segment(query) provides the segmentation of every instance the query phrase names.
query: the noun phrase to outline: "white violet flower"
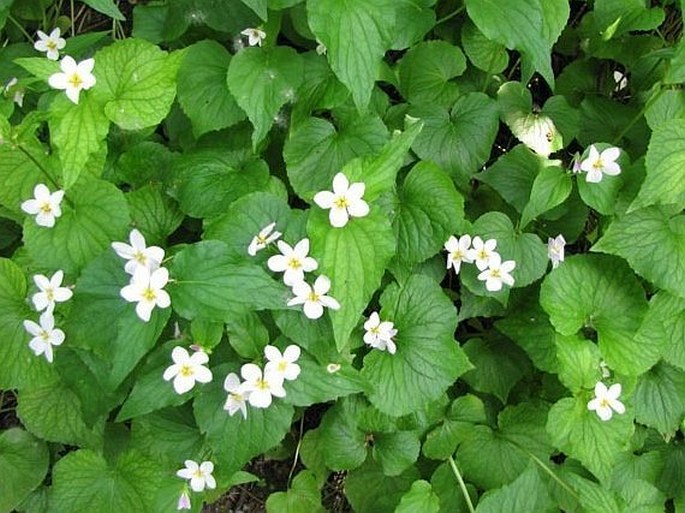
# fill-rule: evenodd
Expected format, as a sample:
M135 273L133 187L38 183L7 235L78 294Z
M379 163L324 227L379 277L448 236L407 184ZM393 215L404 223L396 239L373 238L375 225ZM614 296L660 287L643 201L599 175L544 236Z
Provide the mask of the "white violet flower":
M491 258L498 254L493 250L495 250L497 243L495 239L490 239L484 242L479 236L473 237L473 248L467 251L467 258L476 264L477 268L481 271L485 270L490 264Z
M282 233L274 230L276 222L273 222L265 227L253 238L248 247L247 251L250 256L255 256L257 252L263 249L268 245L281 237Z
M97 81L92 73L95 61L91 58L77 63L71 56L65 56L60 62L61 71L50 76L48 82L52 88L66 91L66 95L73 103L78 104L79 100L80 91L92 88Z
M209 360L208 354L203 351L198 351L190 355L186 349L180 346L176 346L172 351L172 359L174 363L165 370L162 378L167 382L174 378L173 387L177 394L182 394L190 390L195 386L195 382L206 383L211 382L213 377L211 370L204 366Z
M595 411L602 421L608 421L612 416L614 411L619 414L625 413L625 405L617 399L621 393L621 385L617 383L612 385L608 389L601 381L596 383L594 391L596 397L588 402L587 407L589 411Z
M515 267L516 263L512 260L501 262L501 258L499 254L495 253L490 258L489 267L478 275L478 279L486 282L486 289L491 292L501 291L503 283L509 286L514 286L514 279L510 273Z
M62 214L60 205L65 194L63 190L58 190L52 194L45 184L37 184L34 189L34 199L30 199L22 202L21 208L25 213L36 216L35 221L40 226L51 228L55 225L55 219Z
M267 360L265 367L265 373L273 372L280 373L285 380L295 380L299 375L301 371L300 366L295 363L300 357L301 351L299 347L293 344L286 347L283 353L276 347L268 344L264 349L264 354Z
M137 267L141 266L145 267L151 272L159 268L164 258L165 252L162 248L155 246L147 247L145 238L139 230L133 229L130 233L129 237L130 245L122 242L113 242L111 245L118 256L127 260L124 268L126 273L133 275Z
M249 46L262 46L263 39L266 39L267 35L264 31L257 28L248 28L241 31L241 34L248 37L248 42Z
M615 85L614 92L620 92L628 86L628 80L627 76L624 72L617 70L613 70L613 78Z
M3 95L7 97L11 94L13 98L13 102L17 104L20 107L22 107L25 94L24 88L18 86L18 80L15 76L7 82L7 83L3 88Z
M39 320L40 324L30 320L23 320L24 329L33 337L29 343L29 347L37 356L44 354L47 361L53 363L53 350L52 346L59 346L65 341L65 335L63 331L54 327L54 319L52 311L48 310L41 315Z
M548 238L548 257L552 263L553 269L556 269L564 260L565 246L566 242L562 234L558 234L555 238Z
M162 289L167 284L169 279L168 270L165 268L160 268L151 272L147 267L138 266L135 270L129 284L121 289L120 294L127 302L137 302L136 309L136 313L140 319L146 322L150 321L151 313L155 306L162 308L168 308L171 302L169 294Z
M335 227L344 227L347 223L350 216L355 217L363 217L369 214L369 206L362 198L365 192L365 184L361 182L350 184L346 176L341 172L336 174L333 180L333 191L321 191L316 194L313 199L316 204L323 209L330 209L329 218L331 225Z
M224 380L224 390L228 392L228 396L223 408L223 409L228 411L229 415L232 416L239 410L242 414L245 420L247 417L247 408L246 401L249 395L249 392L243 392L241 386L241 382L237 374L233 373L229 373Z
M177 510L185 510L192 509L192 507L189 494L186 490L184 490L179 497L177 504Z
M49 280L46 275L38 274L33 276L33 280L40 291L36 293L32 296L32 301L37 311L41 311L45 309L49 311L53 310L56 302L63 302L68 300L72 297L73 293L69 288L61 286L64 274L62 270L58 270Z
M381 350L387 350L391 354L395 354L396 350L396 344L392 339L397 333L397 329L394 328L393 322L387 321L381 321L378 312L373 312L364 324L364 328L366 332L363 337L364 343L374 348Z
M330 289L331 283L328 277L321 275L315 281L313 287L303 281L296 283L292 289L294 297L288 301L287 306L291 306L303 304L303 310L306 316L311 319L319 319L323 314L324 306L337 311L340 307L339 302L332 297L325 295Z
M599 153L595 146L591 145L589 149L589 156L581 162L580 166L581 170L587 172L586 181L592 183L600 183L604 174L611 176L616 176L620 174L621 170L620 166L616 161L620 155L620 149L616 147L610 147Z
M284 272L283 278L284 282L287 286L292 286L304 279L304 273L313 271L318 268L318 262L313 258L307 256L309 252L309 238L304 238L297 243L294 248L281 239L277 243L281 255L275 255L270 257L267 262L268 268L274 272Z
M47 59L55 61L59 59L59 50L62 50L66 45L66 40L60 37L61 33L60 28L56 28L48 35L38 29L37 33L38 39L34 44L34 49L41 52L46 52Z
M202 492L205 488L212 489L216 488L216 482L212 474L214 467L213 463L210 461L204 461L198 465L198 463L192 460L184 460L185 468L181 469L177 471L177 476L189 480L191 489L195 492Z
M444 245L444 249L448 252L447 259L447 269L453 267L456 274L459 274L461 265L462 262L473 263L473 261L469 256L469 251L471 248L471 235L464 235L460 238L451 235Z
M241 385L243 392L248 394L247 399L252 407L265 408L269 407L272 401L272 396L284 398L287 393L283 387L283 377L280 373L272 372L268 372L262 373L262 369L256 365L250 363L244 364L241 368L241 374L245 382Z

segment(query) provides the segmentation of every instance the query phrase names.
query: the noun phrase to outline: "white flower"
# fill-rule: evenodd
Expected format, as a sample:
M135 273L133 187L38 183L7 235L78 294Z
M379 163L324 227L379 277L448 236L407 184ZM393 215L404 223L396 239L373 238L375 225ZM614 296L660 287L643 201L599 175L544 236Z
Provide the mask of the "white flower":
M316 53L319 55L326 55L327 53L327 49L325 45L317 38L316 40L317 44L316 49Z
M267 36L265 32L257 28L248 28L241 31L241 34L248 37L248 42L249 46L261 46L263 41Z
M139 266L145 267L151 272L159 268L164 258L165 253L162 248L155 246L146 247L146 242L144 237L138 229L133 229L129 234L130 245L122 242L113 242L111 245L119 257L126 259L125 272L132 275Z
M66 40L60 37L60 28L56 28L48 35L38 29L37 33L38 39L34 44L34 49L41 52L46 52L48 59L55 61L59 59L59 50L63 49L66 45Z
M241 411L244 419L247 419L247 408L246 401L249 395L249 392L243 392L241 388L241 383L239 377L234 373L229 373L226 377L224 383L224 390L228 392L228 396L223 408L223 409L228 411L229 415L233 416L237 411Z
M241 375L245 381L241 386L243 393L247 393L247 399L253 407L262 408L266 408L272 403L272 396L279 397L285 397L286 393L283 387L283 377L280 373L274 372L266 372L263 374L261 369L256 364L244 364L241 368Z
M628 83L627 75L622 72L616 69L613 73L613 77L615 84L614 92L619 92L627 87Z
M478 275L478 279L482 281L486 281L486 289L491 292L501 291L503 283L512 287L514 283L514 279L509 273L515 268L516 264L513 260L502 262L499 254L495 253L490 258L490 263L488 269L482 272Z
M485 270L489 266L491 258L498 253L494 251L497 243L495 239L490 239L484 242L479 236L473 237L473 248L467 251L467 258L476 264L477 268L481 271Z
M148 268L139 265L135 270L129 284L121 289L120 294L127 302L137 302L136 308L136 312L139 318L147 323L150 319L151 313L155 306L162 308L166 308L170 306L171 301L167 292L161 289L167 284L169 277L167 268L160 268L151 272Z
M324 209L330 209L329 218L331 225L335 227L342 227L346 225L350 216L355 217L363 217L369 214L369 206L362 198L365 191L365 184L361 182L357 182L350 185L346 176L342 173L337 173L333 180L333 192L329 191L321 191L316 194L313 199L318 206Z
M364 328L366 332L363 337L364 343L374 348L382 350L387 350L391 354L395 354L396 350L396 345L392 339L397 333L393 323L389 321L385 321L381 322L380 318L377 312L373 312L364 324Z
M65 335L63 331L54 327L54 318L52 312L49 310L40 315L40 325L30 320L23 320L24 329L33 337L29 343L29 347L37 356L44 354L47 361L52 363L53 359L53 351L52 346L59 346L65 341Z
M268 259L267 264L268 268L274 272L284 272L283 278L284 282L287 286L292 286L296 283L304 280L304 272L310 272L318 268L318 262L313 258L307 256L309 251L309 238L304 238L297 243L294 248L280 239L277 244L281 254L272 256Z
M173 387L177 394L182 394L190 390L195 386L195 382L208 383L212 380L212 373L208 368L204 366L209 360L208 354L203 351L198 351L190 355L186 349L180 346L176 346L172 351L172 359L174 363L165 370L163 376L164 381L168 381L174 378Z
M286 305L291 306L303 304L303 309L306 316L311 319L319 319L323 314L324 306L336 310L340 308L339 302L326 294L330 289L331 282L325 275L321 275L315 280L313 288L303 281L297 283L293 286L292 290L295 295Z
M548 238L548 257L552 263L553 269L556 269L564 260L565 246L566 242L562 234L558 234L555 238Z
M606 421L612 418L613 411L622 415L625 411L625 405L617 399L621 393L621 385L617 383L608 388L600 381L596 383L594 391L596 397L588 402L587 407L589 411L595 411L602 421Z
M184 460L185 468L181 469L177 471L177 476L185 479L189 479L191 489L196 492L202 492L205 488L212 489L216 488L216 482L212 474L214 467L213 463L210 461L204 461L200 464L192 460Z
M192 507L189 495L186 490L184 490L179 497L177 504L177 510L192 509Z
M89 59L76 63L74 59L69 56L65 56L60 62L61 71L50 76L48 82L53 89L66 90L66 95L73 103L78 104L79 100L80 91L89 89L95 85L96 80L92 72L94 65L94 59Z
M54 308L55 302L63 302L69 300L73 294L69 288L61 286L64 274L62 270L58 270L49 280L46 275L39 274L33 276L34 283L41 290L32 296L32 301L38 312L46 309L51 312Z
M34 199L30 199L22 202L21 209L28 214L32 215L36 215L35 221L39 226L48 227L53 227L55 224L55 218L60 217L62 213L60 205L65 193L61 190L51 193L47 186L43 184L37 184L34 189Z
M265 373L273 372L280 373L285 380L295 380L299 375L301 370L299 365L295 363L299 358L301 353L300 348L296 345L288 345L282 354L279 349L271 345L267 345L264 349L264 354L267 360L265 367Z
M462 262L473 263L473 261L469 256L469 251L471 248L471 239L470 235L463 235L460 239L451 235L444 245L444 249L448 251L447 260L447 269L453 267L456 274L459 274L461 265Z
M604 150L600 154L593 144L589 149L589 156L581 162L580 166L581 170L587 172L586 181L592 183L600 183L604 174L611 176L619 175L621 171L620 165L616 161L620 155L620 149L616 147L610 147Z
M253 238L248 247L247 251L250 256L255 256L257 252L265 248L267 245L276 240L282 235L281 232L273 231L276 223L274 222L265 227Z
M13 95L13 101L20 107L22 107L24 98L25 92L23 87L17 87L18 81L17 77L12 77L3 88L3 95L6 96Z

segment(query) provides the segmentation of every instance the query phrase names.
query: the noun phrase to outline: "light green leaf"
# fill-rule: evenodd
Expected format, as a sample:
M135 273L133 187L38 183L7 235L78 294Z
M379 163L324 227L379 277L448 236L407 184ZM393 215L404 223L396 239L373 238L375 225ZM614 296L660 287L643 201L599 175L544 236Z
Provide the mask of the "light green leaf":
M685 297L685 292L682 285L685 280L685 216L678 214L675 209L655 206L631 212L619 218L611 224L601 239L593 246L593 250L617 255L625 258L635 271L658 287L680 297ZM660 248L656 252L653 248Z
M665 363L661 362L639 378L634 394L635 417L638 422L657 429L664 437L671 438L679 427L681 421L685 415L685 371L673 367Z
M359 321L361 314L374 292L379 286L387 264L395 251L395 241L389 221L379 208L371 205L371 213L367 217L352 219L343 229L330 226L327 213L322 210L311 212L307 230L312 244L311 254L320 262L318 272L329 277L332 283L330 295L339 301L341 308L330 314L337 347L339 351L348 346L350 334Z
M567 336L556 334L555 343L557 350L559 380L574 393L584 389L592 389L602 377L600 365L601 355L597 345L591 341L576 335Z
M563 203L570 194L572 189L572 184L571 177L558 167L554 166L552 167L544 167L539 173L535 179L530 194L530 198L522 213L520 225L524 229L528 223L540 215Z
M576 181L580 195L584 202L586 204L600 213L606 215L613 215L615 210L615 205L618 194L623 185L623 180L621 176L605 176L600 183L588 183L584 175L578 175Z
M499 73L505 70L509 61L509 57L507 52L505 46L487 38L470 20L463 25L461 35L461 40L464 51L473 65L483 71L490 73Z
M591 398L589 394L584 394L576 398L563 398L553 406L548 415L547 430L555 446L571 457L578 459L589 470L602 481L607 481L614 469L614 463L621 452L628 448L634 429L634 424L630 414L615 415L607 422L600 420L596 413L587 409L587 402Z
M395 510L395 513L412 513L416 512L429 513L439 513L440 509L440 501L437 495L433 492L431 484L423 480L418 480L413 483L410 490L404 494L398 506Z
M498 158L496 162L484 171L475 175L476 179L485 183L497 191L502 198L519 212L523 212L528 203L536 176L543 170L543 160L524 145L520 144Z
M381 319L393 321L398 332L395 338L397 352L393 355L383 351L374 350L365 357L362 374L374 388L368 396L373 405L381 411L394 416L405 415L423 407L429 402L439 397L457 378L471 367L466 356L454 339L453 335L456 328L456 313L451 301L434 281L422 275L414 275L401 286L392 283L381 296Z
M49 456L47 445L41 440L34 437L22 429L14 428L0 432L0 475L4 476L0 483L0 511L10 512L17 506L37 487L41 484L48 470Z
M569 336L584 328L596 329L600 351L609 366L624 374L636 375L641 374L659 360L661 353L659 346L640 343L634 337L647 310L647 304L643 290L632 271L620 259L599 255L580 255L567 258L563 265L547 276L543 282L540 297L541 304L550 317L551 322L559 333Z
M254 127L252 142L255 148L267 135L280 108L288 102L295 100L295 94L301 83L304 69L302 60L294 49L280 46L268 48L244 48L231 59L228 69L227 80L228 88L238 104L247 114Z
M113 0L83 0L83 4L84 3L97 11L102 13L116 20L123 21L126 19L121 12Z
M180 225L184 217L177 203L165 193L160 186L151 184L132 191L126 195L132 220L135 225L144 235L148 244L163 244L167 236L174 232Z
M178 100L184 112L190 119L193 126L193 134L199 138L202 134L231 126L245 119L245 114L240 108L231 94L226 83L226 78L231 56L224 46L215 41L205 40L194 44L188 48L179 68L177 80Z
M345 484L345 490L347 498L352 506L355 513L393 513L403 496L420 476L418 471L415 467L411 467L400 476L392 477L385 476L380 465L369 460L365 465L348 473Z
M293 480L292 485L287 492L277 492L270 495L266 502L266 509L267 513L324 513L324 509L321 504L321 494L314 475L310 470L302 470Z
M200 318L206 320L223 321L230 311L249 308L260 310L285 308L289 293L285 287L271 278L264 269L257 265L245 263L237 263L228 256L226 245L218 241L205 241L190 246L175 255L171 271L175 282L168 287L172 300L172 307L180 315L188 319Z
M52 74L60 72L60 66L58 62L47 59L44 57L27 57L25 58L19 58L14 60L14 62L35 76L43 80L47 81Z
M685 207L685 181L684 177L685 169L685 119L675 119L663 123L653 130L646 156L646 177L638 195L631 207L631 211L650 205L663 205L674 204L681 208Z
M267 21L267 0L242 0L242 2L256 13L262 20Z
M681 90L665 90L657 97L655 96L648 106L645 112L645 119L652 130L658 127L661 123L676 119L685 117L685 91Z
M367 445L366 432L359 427L359 422L366 407L356 395L336 402L334 406L325 413L318 429L320 433L320 442L325 448L323 458L327 466L334 470L344 470L356 468L363 464L367 457Z
M438 252L450 235L457 232L463 221L463 198L456 190L450 178L437 166L429 162L419 162L406 177L399 193L398 213L393 221L393 227L397 241L397 258L404 263L417 263L425 260Z
M469 507L463 494L459 486L455 486L455 476L453 471L448 462L443 462L433 473L431 477L431 484L435 493L439 496L441 506L440 513L470 513ZM478 493L473 485L467 483L466 488L472 504L477 503Z
M360 110L365 110L370 101L372 89L377 78L381 62L386 50L390 47L395 20L396 3L385 0L380 0L370 3L363 0L347 0L343 3L336 0L307 0L308 23L313 33L326 47L328 60L333 70L340 80L352 93L355 103Z
M96 53L95 58L96 64L93 72L97 80L97 86L90 91L99 103L105 103L105 115L121 128L127 130L137 130L159 124L168 114L176 93L176 74L183 54L179 52L169 54L151 43L138 39L130 38L115 42Z
M443 460L453 455L460 443L469 437L476 424L486 424L486 416L483 403L477 396L467 394L457 398L452 404L444 421L441 425L429 432L423 445L423 454L428 458Z
M666 291L661 291L651 298L648 311L636 336L637 340L644 344L659 344L662 348L664 360L681 369L685 370L685 299L672 295Z
M476 509L476 513L550 513L557 510L550 498L545 483L539 475L538 471L535 467L531 466L510 484L499 489L488 493L482 497Z
M29 255L44 266L63 270L68 274L76 272L84 267L93 259L109 247L112 241L123 240L128 231L129 219L128 207L123 193L111 183L96 179L85 179L74 185L67 193L62 203L62 216L56 219L55 227L49 229L37 225L31 217L24 221L24 242Z

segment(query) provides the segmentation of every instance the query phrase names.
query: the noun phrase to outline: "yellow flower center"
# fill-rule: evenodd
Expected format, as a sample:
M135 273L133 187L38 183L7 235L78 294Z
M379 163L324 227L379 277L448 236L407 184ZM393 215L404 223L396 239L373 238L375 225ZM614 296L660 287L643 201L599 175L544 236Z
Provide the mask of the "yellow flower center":
M135 260L142 265L146 265L147 259L146 257L142 252L138 251L134 254L134 260Z
M203 475L202 471L198 468L194 473L194 476L198 478L202 478L203 476Z
M49 340L49 333L45 330L41 330L40 335L39 335L42 340L46 342Z
M454 260L458 260L462 258L463 258L464 255L462 251L460 250L455 250L452 254L452 259Z
M337 208L341 209L349 207L349 203L345 196L341 196L334 200L334 204Z
M285 372L285 371L287 368L289 362L285 360L281 360L278 365L278 370L281 372Z
M50 50L56 50L57 48L57 43L53 40L48 40L47 44L46 42L46 47Z
M242 402L244 399L242 394L236 393L230 393L230 395L234 400L238 402Z
M598 159L593 162L592 167L596 169L600 169L604 167L601 159Z
M155 300L156 298L156 294L154 290L149 287L148 287L141 294L143 299L150 302Z
M269 388L269 386L268 382L261 378L257 380L256 384L256 388L260 390L268 390Z
M375 326L377 327L372 327L369 331L374 334L377 335L381 334L380 333L380 329L379 326Z
M189 377L193 375L193 371L192 367L186 364L182 365L180 370L179 373L182 377Z
M313 291L311 291L308 296L308 300L312 302L318 302L320 298L320 296Z
M52 288L47 288L45 291L48 301L54 301L54 292Z
M488 258L488 254L486 250L483 247L478 253L478 258L481 259L486 259Z
M40 205L40 211L45 214L48 214L52 212L52 208L49 202L45 202Z
M299 269L302 265L299 259L292 256L288 262L288 267L295 270Z
M499 278L501 277L501 273L499 269L491 269L490 274L493 278Z
M74 88L81 88L83 84L83 80L81 78L78 74L79 73L74 73L68 78L67 82Z
M609 400L605 398L603 398L599 400L600 407L605 408L606 408L610 407Z
M258 234L257 239L258 244L262 245L266 245L267 239L267 238L260 235L259 236Z

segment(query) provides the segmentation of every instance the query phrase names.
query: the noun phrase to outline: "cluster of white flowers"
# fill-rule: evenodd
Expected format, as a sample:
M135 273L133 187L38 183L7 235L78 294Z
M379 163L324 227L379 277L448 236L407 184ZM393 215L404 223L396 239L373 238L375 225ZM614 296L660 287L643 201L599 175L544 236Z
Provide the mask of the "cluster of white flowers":
M611 147L607 148L600 153L596 148L594 144L589 147L589 156L581 162L579 158L574 159L573 170L575 173L586 172L586 182L593 183L597 183L601 182L604 175L613 176L618 176L621 172L621 167L617 161L622 151L617 147Z
M616 383L607 388L602 381L596 383L594 391L595 397L587 403L588 410L595 411L602 421L607 421L611 419L614 411L619 414L625 413L625 405L617 399L620 396L622 388L620 384Z
M302 350L296 345L290 345L282 352L274 346L268 345L264 348L264 355L267 361L263 371L260 367L252 363L244 364L241 368L240 374L245 381L241 382L237 374L231 372L225 377L224 388L228 395L224 408L232 417L239 410L244 418L247 419L247 403L256 408L268 408L272 402L272 396L282 398L286 396L286 392L283 386L285 380L291 381L297 379L301 371L300 367L296 362L299 358Z
M363 342L373 348L383 351L387 350L391 354L395 354L396 350L396 345L393 339L397 334L397 329L394 328L394 323L389 321L381 321L379 314L377 312L373 312L364 324L365 333L363 337Z
M478 279L485 282L486 289L491 292L501 291L503 284L513 287L514 279L510 274L517 264L512 260L502 262L501 256L495 250L497 243L495 239L484 241L478 236L472 239L470 235L464 235L459 238L451 235L443 247L448 252L447 261L447 268L454 267L455 273L459 274L462 263L475 263L480 272Z
M65 335L63 331L55 327L54 313L55 303L68 301L73 295L71 288L61 286L64 274L62 270L59 270L50 278L41 274L34 275L33 280L40 291L32 295L32 301L37 311L45 311L40 315L39 324L31 320L24 320L23 325L26 331L33 337L28 344L36 356L44 355L48 362L53 362L53 346L59 346L65 341Z
M169 280L168 269L161 267L165 253L163 249L156 246L146 247L146 242L144 237L138 230L134 229L129 234L130 245L122 242L113 242L111 246L119 256L127 261L124 268L125 272L132 276L129 284L121 289L120 294L127 302L136 302L136 312L139 318L146 322L150 320L151 313L155 306L162 308L168 308L171 302L168 293L163 290Z
M52 194L46 185L39 183L34 188L34 198L22 202L21 208L25 213L36 216L35 219L37 225L49 228L54 227L56 218L62 216L61 203L65 194L63 190L58 190Z
M177 476L185 480L189 481L190 487L194 492L199 493L206 489L216 489L216 481L212 474L215 465L210 461L203 461L199 464L193 460L185 460L184 467L176 472ZM178 498L177 507L178 510L191 509L191 500L186 487Z

